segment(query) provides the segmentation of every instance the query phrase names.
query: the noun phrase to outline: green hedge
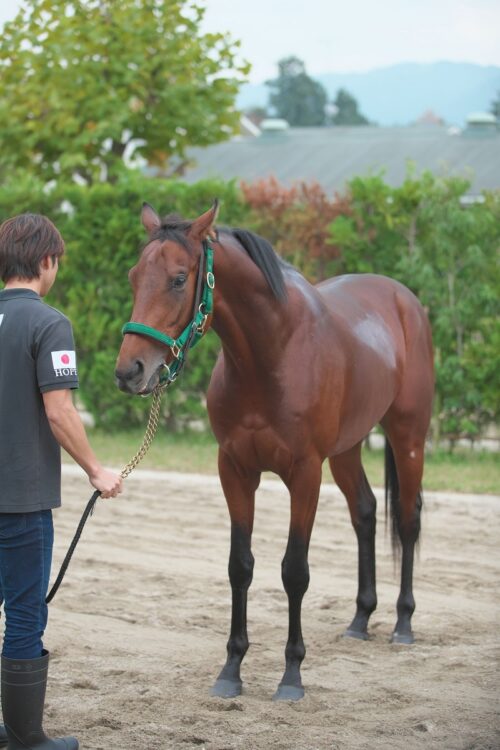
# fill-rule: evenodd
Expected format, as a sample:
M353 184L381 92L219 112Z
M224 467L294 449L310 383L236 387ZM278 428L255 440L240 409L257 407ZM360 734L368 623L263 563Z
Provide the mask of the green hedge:
M479 437L485 426L498 416L500 387L500 331L498 320L500 221L500 191L485 194L482 201L464 209L459 200L469 187L467 181L456 177L440 179L427 172L419 176L410 173L401 187L391 188L380 175L354 178L344 194L331 201L316 187L287 190L272 180L255 184L243 194L235 184L208 180L191 186L181 181L147 178L136 172L123 173L117 183L80 187L74 184L48 188L26 175L0 189L0 219L26 210L43 213L52 218L66 239L67 251L56 286L47 300L67 313L74 324L81 380L81 398L100 426L111 428L143 423L149 400L129 397L119 392L114 383L114 365L121 341L121 327L130 317L132 297L126 276L145 238L139 212L145 199L163 214L175 211L191 219L207 209L215 196L222 200L221 223L256 229L265 236L286 239L286 251L305 273L334 273L367 271L387 274L407 284L427 307L431 321L436 355L437 382L434 423L435 438ZM173 429L199 418L206 422L204 396L220 343L211 332L193 352L180 382L164 399L165 418Z

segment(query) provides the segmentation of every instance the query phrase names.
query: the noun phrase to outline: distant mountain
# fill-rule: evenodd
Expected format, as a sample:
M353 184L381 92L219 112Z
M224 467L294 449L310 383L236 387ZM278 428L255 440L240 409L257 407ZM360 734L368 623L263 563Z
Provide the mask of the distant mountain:
M372 121L381 125L403 125L413 122L427 110L431 110L450 124L463 125L468 114L475 111L489 111L492 101L500 90L500 66L484 66L468 63L438 62L429 64L405 63L361 73L330 73L314 76L326 89L332 100L339 88L346 88L358 101L362 113ZM245 84L240 91L237 104L242 110L255 106L267 106L269 91L265 84Z

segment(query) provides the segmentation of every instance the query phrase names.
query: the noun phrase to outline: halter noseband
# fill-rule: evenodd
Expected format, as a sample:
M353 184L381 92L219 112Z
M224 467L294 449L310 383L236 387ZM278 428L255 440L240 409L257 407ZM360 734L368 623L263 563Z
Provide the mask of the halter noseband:
M194 301L192 320L181 333L178 338L174 339L161 331L141 323L133 322L127 322L122 329L123 336L130 333L148 336L170 348L175 361L169 365L165 364L166 372L160 376L160 384L169 386L178 376L186 363L187 352L197 344L204 334L207 319L213 310L213 290L215 286L215 279L213 271L213 248L209 245L210 240L208 238L202 242L203 250L199 266L196 290Z

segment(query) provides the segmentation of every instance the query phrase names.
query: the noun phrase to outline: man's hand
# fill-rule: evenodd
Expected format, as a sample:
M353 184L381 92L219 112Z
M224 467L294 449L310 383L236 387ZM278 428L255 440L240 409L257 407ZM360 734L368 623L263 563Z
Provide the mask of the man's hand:
M89 476L89 480L93 487L101 492L101 497L106 498L115 497L122 492L122 479L120 475L100 467L98 471Z
M75 460L86 472L92 485L101 492L102 498L116 497L122 490L122 479L118 474L104 469L96 457L88 441L84 426L76 409L73 404L70 389L61 389L43 393L43 398L45 409L50 426L55 437L59 443Z

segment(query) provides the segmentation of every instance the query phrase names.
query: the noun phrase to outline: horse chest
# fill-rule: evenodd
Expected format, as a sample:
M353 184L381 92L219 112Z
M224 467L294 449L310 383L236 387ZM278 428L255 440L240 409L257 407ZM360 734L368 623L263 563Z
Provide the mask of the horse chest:
M290 440L273 427L260 414L246 414L240 421L233 424L232 428L228 429L224 436L217 436L222 449L232 457L239 465L261 471L267 470L280 474L287 471L294 460L294 447Z

